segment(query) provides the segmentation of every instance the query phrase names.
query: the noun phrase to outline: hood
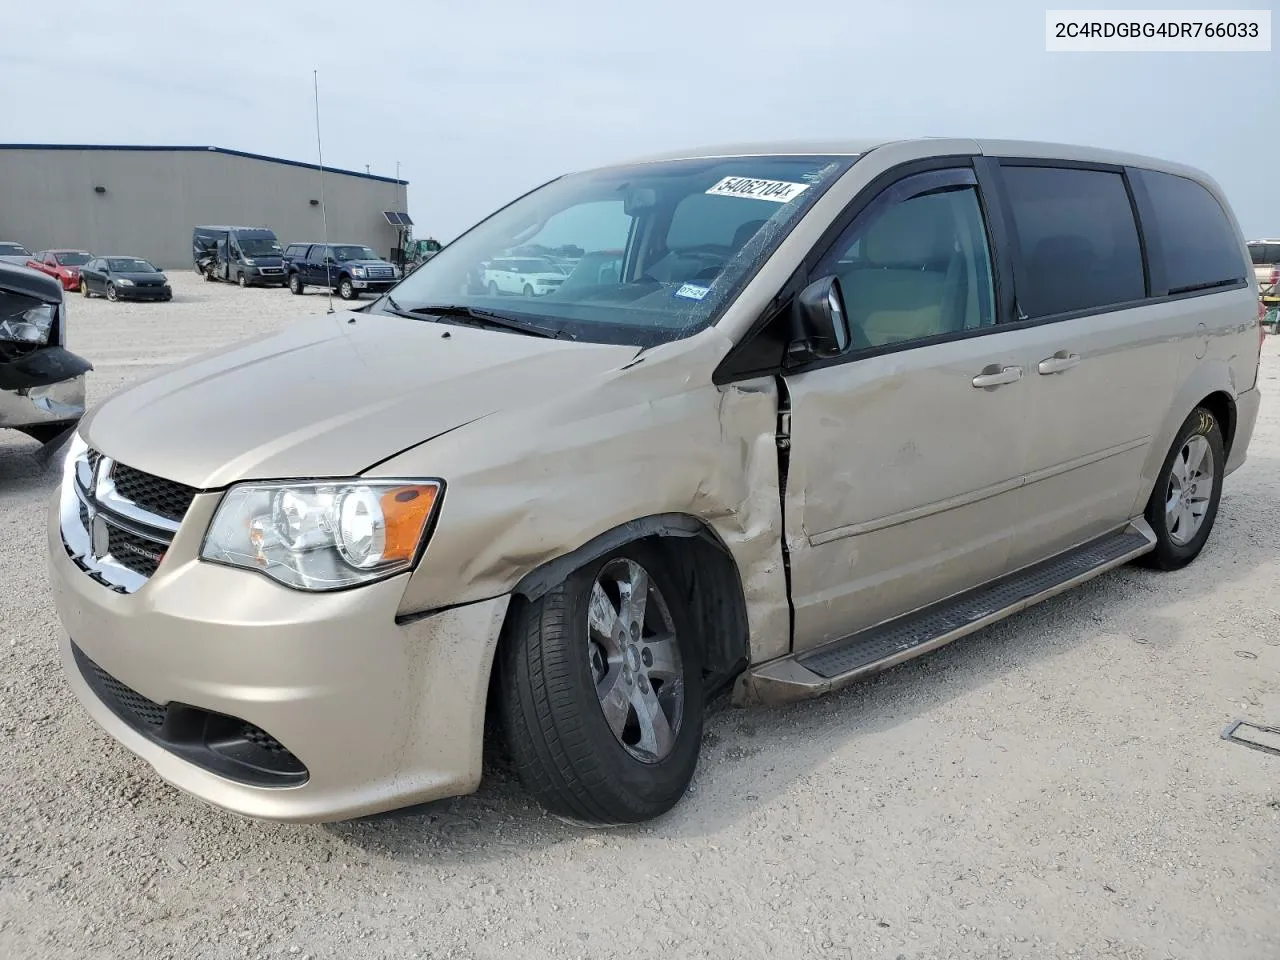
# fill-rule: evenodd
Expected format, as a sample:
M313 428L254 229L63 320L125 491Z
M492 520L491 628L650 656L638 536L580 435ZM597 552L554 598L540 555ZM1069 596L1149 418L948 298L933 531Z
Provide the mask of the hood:
M51 303L61 303L63 299L63 292L61 284L51 276L43 272L26 266L24 260L21 266L0 256L0 289L11 291Z
M578 343L373 314L344 312L299 323L280 333L236 345L171 368L112 397L85 418L80 431L90 445L130 466L199 488L218 488L238 480L352 476L407 448L511 405L528 406L572 383L619 367L636 356L637 347Z
M379 259L359 259L355 260L349 260L341 261L341 265L374 266L393 266L390 262Z

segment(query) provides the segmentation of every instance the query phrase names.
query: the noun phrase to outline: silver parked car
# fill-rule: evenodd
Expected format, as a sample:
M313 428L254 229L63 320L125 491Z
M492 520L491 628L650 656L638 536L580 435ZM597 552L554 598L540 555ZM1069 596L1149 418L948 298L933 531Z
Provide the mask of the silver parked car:
M562 177L496 212L363 310L321 317L176 367L121 392L87 415L69 452L47 535L67 680L94 719L176 786L233 812L310 822L353 817L476 789L489 701L526 787L558 815L601 824L642 820L665 812L683 795L697 763L706 698L730 685L739 703L772 703L818 695L928 651L1130 560L1168 571L1193 561L1211 533L1225 477L1244 461L1259 405L1257 291L1243 237L1216 184L1197 170L1138 156L1039 143L933 140L757 146L695 151ZM474 280L508 249L621 250L618 265L542 297L511 298Z

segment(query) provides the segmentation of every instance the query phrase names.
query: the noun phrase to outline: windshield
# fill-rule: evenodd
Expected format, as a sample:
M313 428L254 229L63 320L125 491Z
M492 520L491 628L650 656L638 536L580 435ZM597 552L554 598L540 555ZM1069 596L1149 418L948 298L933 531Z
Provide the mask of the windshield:
M69 266L81 266L87 263L90 258L88 254L77 252L61 252L55 254L55 259L60 265Z
M711 323L822 192L852 164L854 157L812 156L764 156L680 160L611 168L562 177L507 206L450 244L396 287L390 296L402 312L430 306L459 305L517 316L586 340L646 346L691 335ZM530 283L528 274L541 274L550 279L569 278L559 283ZM375 309L394 309L384 298Z
M340 261L357 260L375 260L379 259L376 253L370 248L366 246L343 245L333 247L335 258Z
M248 257L261 256L279 255L282 248L277 240L268 238L238 236L236 239L243 254Z
M110 270L125 273L147 273L156 272L154 266L145 260L133 258L109 258L107 262Z
M0 256L30 256L30 252L20 245L9 243L0 243Z

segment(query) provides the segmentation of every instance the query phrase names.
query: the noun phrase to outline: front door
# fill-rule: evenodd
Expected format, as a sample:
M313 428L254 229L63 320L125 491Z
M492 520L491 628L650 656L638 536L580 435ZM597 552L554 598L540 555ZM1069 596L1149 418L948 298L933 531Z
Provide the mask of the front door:
M839 277L853 341L846 355L785 377L790 403L790 467L783 514L790 553L795 650L809 649L1004 574L1020 519L1013 507L1023 475L1029 426L1026 418L1029 356L1023 332L998 326L990 242L980 192L972 169L964 167L911 175L893 184L863 209L809 275Z

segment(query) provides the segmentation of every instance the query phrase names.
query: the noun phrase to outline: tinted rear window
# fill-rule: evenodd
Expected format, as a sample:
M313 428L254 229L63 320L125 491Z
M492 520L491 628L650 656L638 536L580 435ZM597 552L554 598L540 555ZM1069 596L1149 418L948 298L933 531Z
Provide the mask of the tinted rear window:
M1008 165L1002 169L1018 234L1024 269L1017 292L1019 306L1029 318L1114 305L1145 297L1144 269L1137 229L1123 177L1117 173L1091 170Z
M1241 254L1239 240L1231 223L1222 207L1211 193L1195 181L1175 175L1143 170L1138 174L1146 188L1151 201L1155 229L1160 243L1153 245L1160 261L1153 264L1153 277L1163 277L1171 294L1245 281L1248 268Z

